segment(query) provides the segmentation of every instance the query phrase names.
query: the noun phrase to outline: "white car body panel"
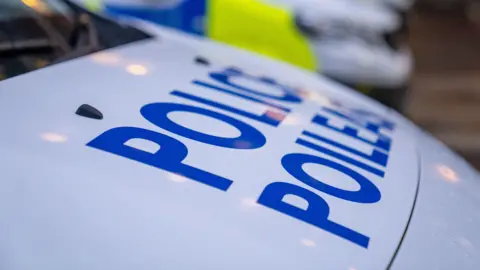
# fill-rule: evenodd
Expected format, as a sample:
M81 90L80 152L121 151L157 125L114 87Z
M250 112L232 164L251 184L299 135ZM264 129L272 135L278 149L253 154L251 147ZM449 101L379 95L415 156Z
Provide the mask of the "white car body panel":
M417 145L421 154L421 178L415 207L409 227L395 260L391 268L392 270L407 269L480 269L480 236L478 229L480 222L480 214L478 210L480 203L480 178L478 172L457 155L429 135L419 132L416 137Z
M381 105L355 92L316 75L264 57L155 26L159 38L135 43L49 67L0 82L0 118L4 132L0 133L0 172L0 269L269 269L384 269L391 265L395 269L415 269L417 265L426 266L418 257L419 252L435 253L419 249L419 242L430 248L457 235L446 231L454 225L469 240L469 248L480 245L476 227L478 215L465 219L479 200L474 195L480 179L477 173L464 166L458 158L421 133L406 120ZM346 162L295 143L298 137L315 143L301 134L303 130L309 130L369 155L374 147L309 122L326 107L334 107L334 99L351 108L363 109L380 115L395 123L394 131L380 130L393 140L383 178ZM91 141L110 129L125 126L141 128L167 135L183 143L189 149L185 163L232 180L232 186L225 192L181 176L88 146ZM266 145L256 149L237 149L217 147L190 139L158 127L146 120L140 113L142 106L157 102L171 102L185 104L224 114L251 125L266 137ZM254 76L268 76L283 84L303 90L301 104L275 103L290 107L291 111L279 126L273 127L238 114L172 95L170 91L177 90L260 115L270 107L194 85L191 80L200 80L218 85L208 77L208 72L218 71L230 66L235 66ZM295 179L281 166L282 157L289 153L306 153L338 163L367 177L381 192L381 200L375 203L355 203L321 192ZM318 227L256 203L266 186L277 181L294 184L323 198L331 209L328 219L370 237L368 247L363 247ZM239 131L225 123L190 113L175 112L168 116L174 121L198 132L229 138L237 136ZM311 176L340 189L355 191L360 186L339 171L310 164L304 168ZM441 181L433 166L437 161L456 170L461 179L457 185ZM449 188L461 209L452 204L446 216L443 209L429 207L445 197L429 193ZM105 115L100 121L74 115L80 104L91 104ZM278 89L240 78L234 82L274 96L279 95ZM334 146L317 142L327 148L378 169L380 166ZM456 259L463 251L444 246L437 259ZM160 146L137 140L131 146L141 151L155 153ZM426 235L435 217L442 217L441 236ZM349 122L329 115L332 125L342 127ZM366 140L376 140L376 135L364 129L359 132ZM211 65L195 64L196 56L206 57ZM478 257L473 255L467 267L479 266ZM302 208L306 201L288 200L289 204ZM426 197L416 198L418 184L421 192L427 192ZM403 238L405 243L395 255ZM422 208L414 209L415 201ZM413 218L407 230L413 208ZM473 196L459 197L463 193ZM137 21L146 27L154 27Z

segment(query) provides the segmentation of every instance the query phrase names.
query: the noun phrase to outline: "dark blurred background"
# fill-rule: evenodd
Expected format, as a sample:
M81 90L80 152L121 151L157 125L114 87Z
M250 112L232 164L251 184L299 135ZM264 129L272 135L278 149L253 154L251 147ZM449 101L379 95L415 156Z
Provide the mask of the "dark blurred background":
M406 113L415 123L424 128L463 156L478 169L480 169L480 1L434 0L418 0L410 18L411 27L410 42L415 56L416 68Z

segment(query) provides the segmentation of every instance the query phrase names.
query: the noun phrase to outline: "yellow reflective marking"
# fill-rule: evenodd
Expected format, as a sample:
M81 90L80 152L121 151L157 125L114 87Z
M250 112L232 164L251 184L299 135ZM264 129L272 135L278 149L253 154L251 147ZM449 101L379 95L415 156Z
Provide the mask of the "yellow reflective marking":
M97 12L102 10L102 4L101 0L84 0L85 6L88 10Z
M47 13L49 10L47 6L42 0L22 0L23 3L27 6L35 10L35 11L43 13Z
M296 28L292 11L275 6L266 4L256 0L210 0L208 3L208 19L207 32L208 36L216 40L282 60L306 69L316 71L317 67L316 59L313 52L310 47L307 39Z

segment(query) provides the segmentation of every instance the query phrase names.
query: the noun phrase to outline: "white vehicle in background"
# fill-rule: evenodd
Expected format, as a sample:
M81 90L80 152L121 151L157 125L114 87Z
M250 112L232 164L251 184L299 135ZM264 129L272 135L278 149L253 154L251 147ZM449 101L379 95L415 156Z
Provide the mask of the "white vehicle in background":
M206 37L276 58L309 70L315 71L360 90L387 105L401 111L409 84L413 66L413 58L407 45L403 27L402 16L385 4L355 0L141 0L76 0L85 3L97 2L98 10L114 16L131 16L165 26L173 27L186 32Z
M297 24L303 33L307 35L314 49L320 68L321 73L343 83L352 86L361 86L378 89L378 92L387 92L387 95L396 95L398 91L402 92L408 88L413 67L413 59L402 30L404 26L403 16L385 2L396 2L388 0L376 1L344 0L268 0L268 2L284 5L294 10L296 16ZM396 7L400 5L402 1L398 1Z
M66 1L27 2L31 9L25 9L18 0L0 4L2 37L0 57L18 65L44 54L49 60L46 67L24 65L14 76L0 82L0 150L0 270L74 269L219 269L379 269L479 269L480 175L461 158L396 112L350 89L315 74L272 59L134 19L118 23L89 12ZM61 11L51 10L55 3Z

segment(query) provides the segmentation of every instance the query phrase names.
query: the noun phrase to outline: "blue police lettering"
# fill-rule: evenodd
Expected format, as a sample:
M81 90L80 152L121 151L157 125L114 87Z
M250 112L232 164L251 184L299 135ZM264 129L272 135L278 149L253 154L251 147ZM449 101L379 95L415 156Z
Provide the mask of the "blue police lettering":
M267 110L264 114L260 115L260 116L246 111L234 108L228 105L223 104L210 100L193 95L176 90L171 92L171 95L177 96L183 98L201 103L227 111L258 121L262 123L270 125L275 127L279 125L284 118L285 118L286 114L278 112Z
M346 151L368 160L385 167L387 164L388 156L386 153L376 150L378 149L373 149L372 154L369 155L348 146L342 144L334 140L332 140L318 134L313 133L308 131L303 131L302 134L313 139L332 145L338 148Z
M260 204L277 211L317 227L354 243L364 248L368 248L369 242L369 237L342 225L334 222L328 219L330 210L327 202L315 193L308 190L292 184L281 182L275 182L269 184L263 191L257 201ZM308 208L305 210L301 209L283 201L283 198L287 195L293 195L302 198L308 202Z
M262 77L258 78L249 75L238 69L229 68L221 72L212 72L208 75L214 80L223 84L242 91L248 93L262 97L267 98L274 100L289 102L294 103L299 103L303 100L297 95L295 90L287 86L277 83L274 79L268 80ZM278 96L269 94L245 87L235 83L231 82L231 77L240 77L248 79L254 81L261 82L281 91L282 95Z
M340 153L310 142L300 138L296 140L296 143L303 146L308 148L328 155L343 161L376 175L382 177L384 177L385 173L381 170L369 165L352 158Z
M381 197L380 192L376 186L364 176L357 172L345 166L331 160L325 159L320 157L307 154L295 153L284 155L281 161L282 165L287 172L296 179L320 191L344 200L360 203L375 203L379 201ZM304 164L315 164L333 169L346 175L359 184L361 188L357 191L350 191L337 188L324 183L320 180L312 177L305 172L302 167Z
M359 203L370 204L377 203L381 198L381 192L368 178L353 169L332 160L308 154L298 153L285 154L281 161L283 168L293 177L303 183L319 191L343 200ZM338 224L328 219L329 207L326 201L315 193L295 185L277 182L267 186L258 199L258 203L322 229L365 248L368 248L369 237L343 225ZM340 117L357 126L376 133L379 138L376 142L371 142L358 136L358 129L347 125L342 129L327 124L329 119L318 114L312 119L312 123L323 126L356 139L376 146L380 146L388 152L390 148L391 140L378 131L384 125L393 129L393 124L373 124L362 118L366 114L356 115L351 112L347 115L340 113L333 115ZM312 177L305 172L303 168L304 164L315 164L335 170L344 174L359 184L361 189L355 191L344 190L332 186ZM388 154L380 151L375 148L370 156L354 148L342 144L337 141L306 130L301 135L325 143L381 165L386 166L388 159ZM308 148L326 154L384 178L384 171L376 168L320 145L298 138L295 143ZM282 200L287 195L294 195L302 198L308 202L308 209L302 210Z
M177 90L173 90L170 95L216 108L216 111L190 105L168 102L160 102L144 105L140 110L141 115L147 120L158 127L185 138L201 143L219 147L235 149L257 149L263 147L267 141L265 135L251 125L236 118L217 111L225 112L272 127L277 127L291 110L286 104L294 105L302 102L302 92L283 85L268 77L258 77L250 75L237 68L227 68L222 71L209 73L209 77L223 86L220 86L197 80L192 81L192 85L270 107L261 114L255 114L220 102ZM117 127L106 131L88 143L87 146L130 159L169 172L178 174L222 191L227 191L234 181L185 163L189 148L179 140L156 131L134 127ZM366 154L351 146L344 145L335 140L304 129L301 135L309 139L297 138L296 144L317 151L383 178L384 171L338 152L312 142L325 143L386 168L392 141L381 129L395 130L393 123L377 115L361 109L350 108L334 100L331 106L336 108L322 107L321 112L344 120L348 123L341 129L330 125L328 117L318 113L310 123L324 127L374 147L372 154ZM371 204L378 202L381 198L381 192L368 178L351 168L330 159L303 153L287 153L282 158L281 165L290 176L318 191L340 199L356 203ZM258 203L279 212L312 225L349 241L367 249L371 238L355 230L329 220L330 207L320 195L307 189L290 183L274 182L266 186L258 199ZM202 115L230 125L240 131L240 135L234 138L224 137L203 133L181 125L168 117L171 112ZM344 174L360 185L360 191L350 191L330 186L320 179L316 179L307 174L301 167L305 164L314 164L335 170ZM246 79L264 84L280 91L280 95L269 94L232 82L234 77ZM141 139L156 143L160 148L154 153L149 152L126 145L131 139ZM287 195L297 196L309 202L307 209L301 209L282 200ZM378 140L371 141L359 136L359 128L377 134Z
M372 123L376 123L381 127L391 131L393 131L395 127L395 124L391 121L379 115L368 110L367 110L360 108L349 108L346 106L337 101L335 101L331 103L338 108L340 108L348 114L351 115L355 115L355 118L364 119L362 120L367 121Z
M181 136L200 142L213 145L227 148L244 149L254 149L262 147L266 143L266 139L264 135L252 126L234 118L223 114L198 107L183 104L173 103L152 103L142 107L140 111L144 118L159 127ZM168 112L185 112L194 113L210 117L231 125L240 131L241 135L236 138L230 138L220 137L203 133L187 128L176 123L168 118Z
M331 108L322 108L322 110L330 113L350 123L360 127L373 133L378 137L376 141L373 142L360 137L358 133L358 129L351 126L346 125L343 129L330 125L328 119L324 116L316 114L312 120L312 123L325 127L362 142L379 148L380 149L374 148L371 154L367 154L348 146L341 144L337 140L333 140L306 130L301 134L321 142L326 143L382 166L386 167L388 160L388 155L391 145L391 139L380 132L380 127L385 127L389 129L393 129L393 124L382 119L380 120L380 124L376 123L372 123L367 119L362 118L366 115L369 119L371 115L362 110L360 115L356 115L344 107L341 108L348 111L348 115ZM332 153L335 157L346 161L350 159L350 163L383 177L383 172L364 163L359 161L354 161L350 158L342 154L333 151L303 140L298 143L303 145L315 150ZM337 106L341 105L337 102Z
M254 149L262 147L266 142L265 136L252 126L234 118L214 111L188 105L173 103L153 103L141 107L141 113L144 118L159 127L181 136L200 142L221 147L237 149ZM186 164L182 163L188 153L187 147L178 140L158 132L134 127L117 127L109 130L100 135L87 144L87 146L115 154L164 170L181 175L224 191L231 185L232 181L222 177ZM202 133L182 126L169 119L167 114L171 112L181 112L194 113L210 117L228 124L239 130L241 134L238 138L226 138ZM171 94L180 97L192 100L262 122L269 125L278 126L285 116L281 113L273 113L267 110L265 114L259 116L216 102L174 90ZM125 145L130 139L144 139L155 143L160 146L160 150L153 154ZM290 112L291 109L223 88L217 90L258 103L262 103L285 112ZM235 88L251 94L262 96L260 92L237 85L228 83L228 77L234 73L236 76L241 75L239 71L227 68L225 82ZM290 93L285 92L283 97L272 97L275 99L294 102L299 100ZM267 84L274 84L282 88L272 80L261 78L257 80ZM205 89L211 89L212 85L204 85ZM249 78L253 77L244 75Z
M173 173L178 174L220 190L226 191L233 182L230 180L214 174L194 167L183 162L188 153L187 147L179 141L173 138L163 134L149 130L135 127L119 127L108 130L88 143L87 146L108 152L120 156L151 166ZM154 154L125 145L125 143L132 139L142 139L150 141L160 146L160 149Z
M345 125L343 129L338 128L329 124L328 122L328 118L321 115L317 115L312 119L312 123L322 126L341 133L360 141L377 147L386 151L389 151L391 146L391 139L383 134L377 134L378 136L377 140L373 142L363 138L358 135L358 129L347 125ZM359 122L355 122L356 124Z
M275 104L267 100L265 100L254 97L250 94L244 94L234 91L230 90L226 88L217 86L203 81L196 80L192 81L193 84L204 88L205 89L215 90L224 93L240 98L253 102L266 105L273 108L289 113L288 112L292 111L288 108L277 104Z
M392 126L385 122L374 123L367 120L359 117L355 117L354 115L341 112L341 111L326 107L323 107L322 110L348 121L352 123L356 123L357 125L361 126L370 131L376 134L380 134L380 128L392 128Z

